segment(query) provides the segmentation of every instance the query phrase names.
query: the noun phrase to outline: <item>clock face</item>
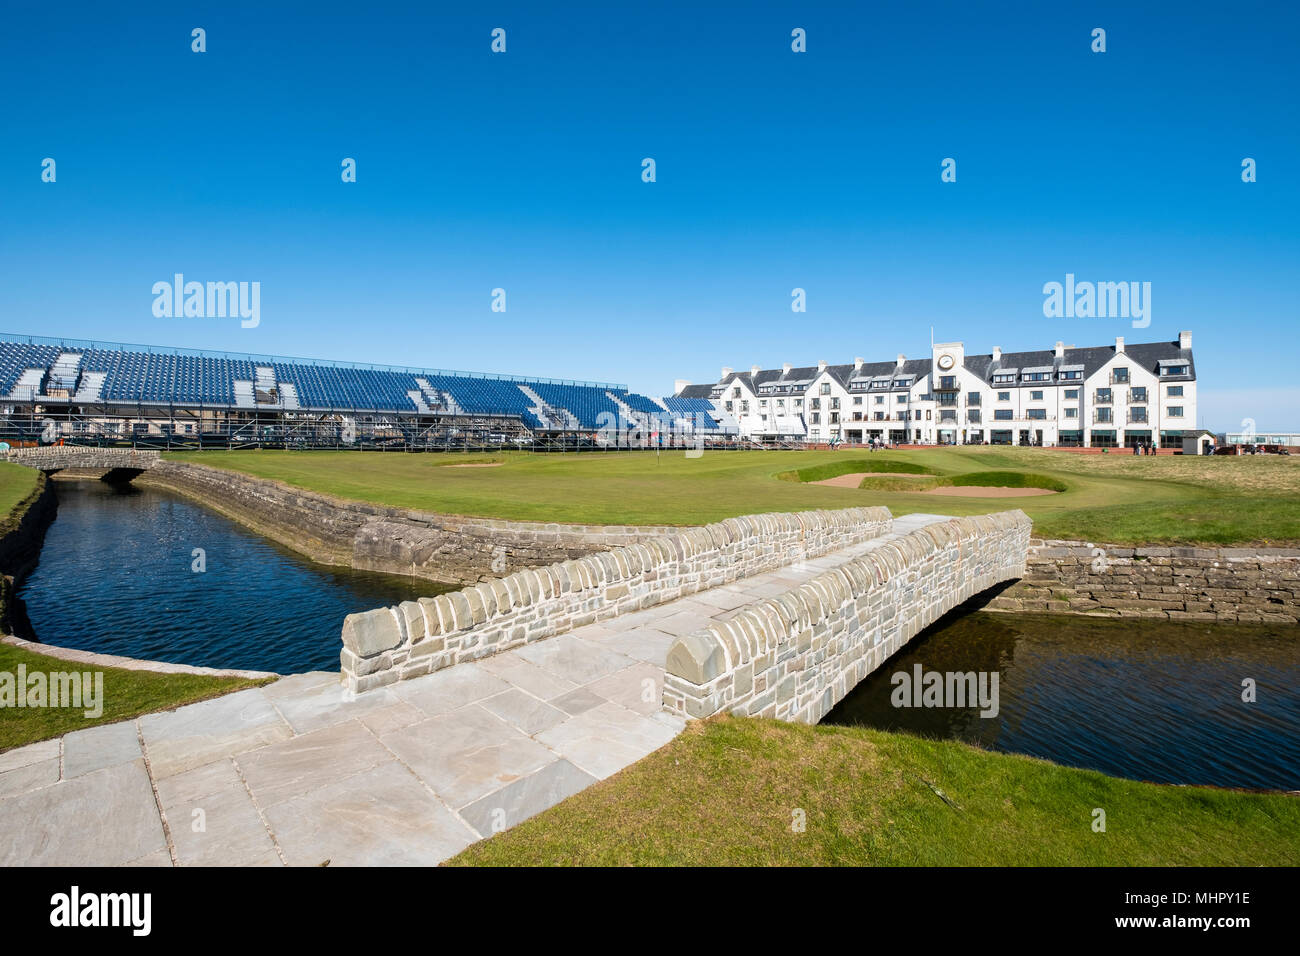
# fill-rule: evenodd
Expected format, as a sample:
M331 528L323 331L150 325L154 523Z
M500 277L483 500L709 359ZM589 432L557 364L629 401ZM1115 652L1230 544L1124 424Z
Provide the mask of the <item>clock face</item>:
M947 370L952 368L954 364L954 360L952 356L947 354L941 355L938 360L938 364L941 369Z

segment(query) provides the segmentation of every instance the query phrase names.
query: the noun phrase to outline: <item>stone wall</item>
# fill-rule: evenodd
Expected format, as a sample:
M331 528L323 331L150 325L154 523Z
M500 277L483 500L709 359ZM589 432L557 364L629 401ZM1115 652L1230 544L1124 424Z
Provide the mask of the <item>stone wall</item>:
M876 507L824 512L754 515L674 532L644 542L532 570L525 570L452 593L347 616L343 626L342 681L356 693L537 641L595 621L634 611L833 551L886 533L893 524L888 510Z
M38 473L36 484L32 491L5 516L0 516L0 633L12 633L17 623L25 626L25 611L13 592L38 561L46 530L56 515L57 505L53 490L46 476Z
M1073 541L1035 540L1031 543L1024 579L991 601L989 611L1058 613L1209 621L1296 623L1300 618L1300 549L1258 548L1121 547Z
M750 604L736 616L679 639L670 647L663 702L668 710L693 718L725 711L815 724L861 680L915 635L976 593L1023 574L1031 524L1026 514L1017 510L939 522L903 535L775 597Z
M649 539L675 530L664 526L586 526L498 520L413 511L340 499L268 480L193 463L164 460L135 480L138 485L164 488L191 498L320 563L416 577L449 585L461 585Z
M127 448L103 448L69 445L51 445L36 447L14 448L5 451L4 460L31 467L46 470L73 468L101 470L121 469L128 471L151 469L161 461L161 455L158 451Z

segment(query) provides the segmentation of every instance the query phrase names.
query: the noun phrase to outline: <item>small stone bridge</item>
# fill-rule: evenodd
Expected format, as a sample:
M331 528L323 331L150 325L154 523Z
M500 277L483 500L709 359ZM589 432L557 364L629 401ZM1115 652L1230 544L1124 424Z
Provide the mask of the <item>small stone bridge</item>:
M103 471L102 480L113 482L125 482L154 467L162 460L158 451L69 445L52 445L40 447L12 448L5 451L3 460L38 469L47 474L70 469L78 469Z

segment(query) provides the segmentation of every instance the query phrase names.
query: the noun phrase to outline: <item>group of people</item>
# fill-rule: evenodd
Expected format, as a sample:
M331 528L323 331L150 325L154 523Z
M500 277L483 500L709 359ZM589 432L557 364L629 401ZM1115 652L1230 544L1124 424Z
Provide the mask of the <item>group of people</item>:
M1155 455L1158 449L1149 440L1145 442L1138 442L1133 445L1133 455Z

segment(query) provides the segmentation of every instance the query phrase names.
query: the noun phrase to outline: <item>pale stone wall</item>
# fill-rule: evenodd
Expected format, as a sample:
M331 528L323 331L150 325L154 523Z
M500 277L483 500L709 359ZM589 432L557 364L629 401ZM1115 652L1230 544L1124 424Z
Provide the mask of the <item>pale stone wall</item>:
M359 692L521 646L583 625L672 600L871 539L889 531L893 520L886 508L870 508L746 516L652 538L644 542L535 569L525 570L451 593L347 616L342 633L341 671L345 685Z
M1056 540L1031 541L1025 578L989 603L988 610L1012 612L1068 613L1098 616L1222 622L1295 624L1300 618L1300 549L1264 548L1125 547Z
M975 594L1023 573L1031 523L1023 512L1016 510L938 522L901 536L777 596L751 604L734 617L679 639L670 647L663 702L668 710L690 717L705 717L723 711L815 724L859 682L920 631Z

